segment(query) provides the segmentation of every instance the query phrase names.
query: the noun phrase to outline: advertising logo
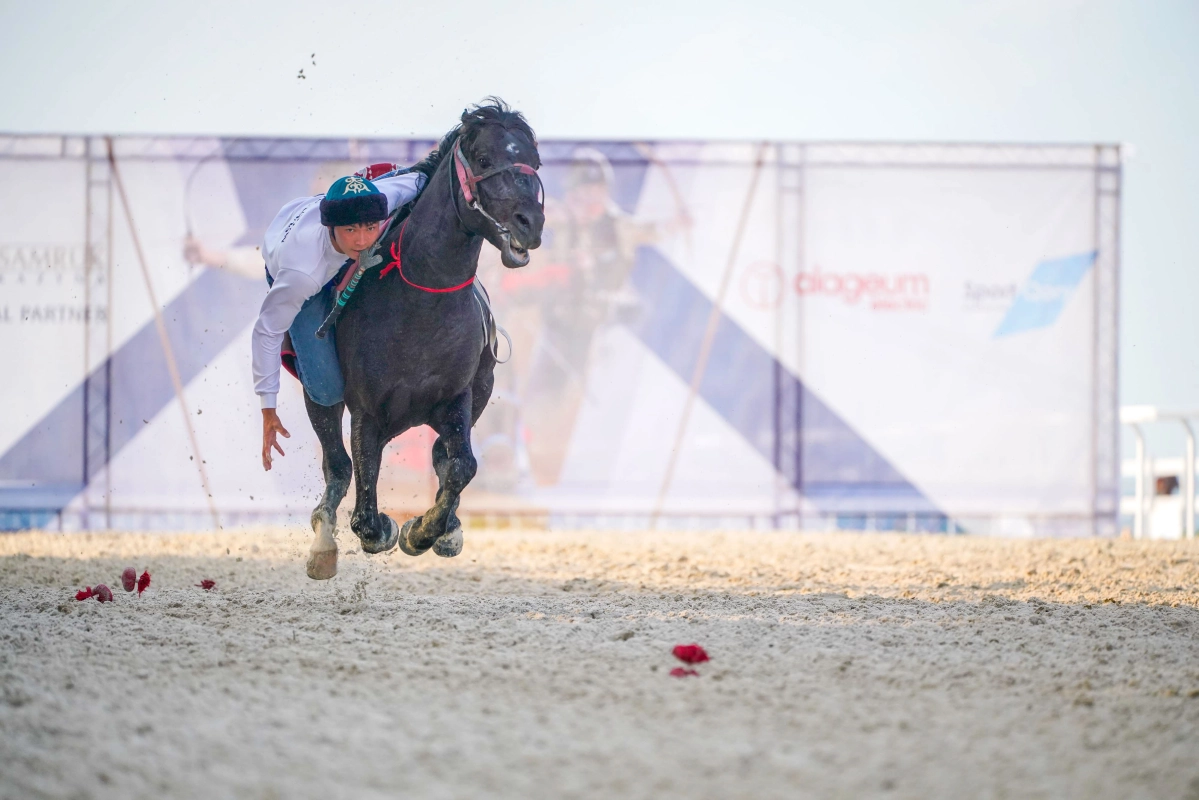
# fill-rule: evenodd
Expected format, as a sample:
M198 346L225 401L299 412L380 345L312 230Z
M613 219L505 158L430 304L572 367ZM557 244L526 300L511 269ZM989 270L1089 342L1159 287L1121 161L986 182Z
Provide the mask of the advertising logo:
M97 267L89 277L87 251L83 244L0 243L0 323L62 324L85 323L92 321L104 322L107 318L106 305L84 304L80 287L90 284L93 288L101 286L106 282L106 270ZM93 265L101 263L93 249L91 257Z
M795 279L795 289L800 296L807 296L836 298L851 306L861 306L876 311L922 311L927 309L930 290L930 280L927 274L911 273L886 275L877 273L852 273L824 272L817 266L813 272L800 272Z
M772 262L760 261L752 264L743 272L740 286L743 299L749 307L759 310L771 310L779 308L782 302L785 279L782 269Z
M1040 262L1019 292L994 334L996 338L1022 332L1051 326L1060 315L1067 301L1096 260L1097 252L1093 251Z
M60 244L32 244L0 243L0 284L43 285L47 283L59 285L67 281L73 284L83 284L86 273L85 247L81 244L64 245ZM98 260L93 248L93 262Z
M1008 307L1017 295L1019 287L1017 283L983 283L968 280L964 284L963 296L964 302L964 309L969 312L1002 312Z

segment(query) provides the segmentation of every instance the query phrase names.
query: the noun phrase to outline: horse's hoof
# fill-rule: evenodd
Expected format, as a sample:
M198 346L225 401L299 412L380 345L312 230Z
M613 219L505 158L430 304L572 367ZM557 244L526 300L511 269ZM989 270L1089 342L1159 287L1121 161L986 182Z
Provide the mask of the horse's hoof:
M335 549L327 551L311 552L307 564L306 571L309 578L316 580L327 580L333 578L337 573L337 563L338 553Z
M440 557L450 558L459 555L462 551L464 544L463 528L459 525L436 539L432 547L433 552Z
M399 547L401 551L410 556L418 556L424 553L428 548L422 549L417 549L411 544L410 535L421 517L415 517L405 522L401 530L399 538Z
M359 536L363 552L370 554L376 554L386 552L394 548L399 538L399 527L388 515L380 515L387 521L388 525L386 534L378 540L369 539Z

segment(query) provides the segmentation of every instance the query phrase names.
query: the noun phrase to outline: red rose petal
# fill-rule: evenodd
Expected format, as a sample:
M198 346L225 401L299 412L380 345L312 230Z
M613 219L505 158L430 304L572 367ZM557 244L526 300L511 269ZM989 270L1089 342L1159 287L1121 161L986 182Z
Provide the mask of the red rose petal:
M672 652L675 657L684 662L690 664L694 664L706 662L710 660L708 655L702 647L695 643L688 645L678 645L674 647Z
M122 573L121 577L123 589L127 592L132 592L136 588L137 576L136 570L132 567L127 567Z
M98 602L109 602L113 601L113 594L110 588L103 584L101 584L94 587L94 592Z
M93 597L95 593L90 586L77 592L75 596L77 601L82 601Z
M137 581L137 591L139 596L144 590L150 586L151 582L151 576L148 570L143 572Z
M681 667L677 667L670 670L670 675L674 677L699 676L699 673L693 669L686 669Z
M208 579L202 579L200 583L197 586L207 591L213 589L216 585L214 580Z

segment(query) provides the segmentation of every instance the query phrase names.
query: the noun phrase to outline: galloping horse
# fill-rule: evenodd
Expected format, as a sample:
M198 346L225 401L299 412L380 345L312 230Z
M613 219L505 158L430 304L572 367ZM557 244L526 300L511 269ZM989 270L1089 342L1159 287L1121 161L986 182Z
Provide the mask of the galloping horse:
M345 402L323 407L305 397L308 415L322 447L325 491L311 518L315 537L308 563L308 576L322 580L337 574L336 513L356 469L358 490L350 524L366 553L386 552L396 546L413 557L432 548L438 556L455 557L463 547L462 526L456 514L460 495L478 469L470 444L470 431L489 401L494 383L494 336L488 337L489 312L472 287L484 239L498 248L506 268L526 266L530 250L540 246L543 223L543 188L535 170L541 166L535 136L522 115L494 97L466 111L426 162L436 167L418 199L399 212L376 248L391 258L384 268L365 273L337 325L337 348L345 380ZM431 457L440 484L433 507L400 526L378 510L376 489L384 445L408 429L426 423L437 433ZM342 416L345 407L350 409L352 462L342 442Z

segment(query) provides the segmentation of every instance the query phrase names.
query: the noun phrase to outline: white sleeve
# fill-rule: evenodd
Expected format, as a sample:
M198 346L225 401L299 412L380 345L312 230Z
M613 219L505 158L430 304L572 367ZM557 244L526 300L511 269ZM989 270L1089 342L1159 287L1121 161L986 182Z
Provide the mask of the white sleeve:
M261 397L261 408L276 408L279 388L280 358L282 340L304 303L322 288L307 274L293 269L281 269L263 301L259 315L252 332L252 364L256 393Z
M417 196L427 180L421 172L411 172L386 178L381 178L374 181L377 188L387 197L389 213L410 201Z

